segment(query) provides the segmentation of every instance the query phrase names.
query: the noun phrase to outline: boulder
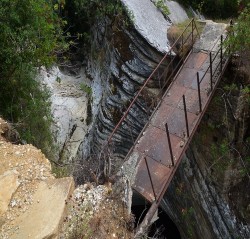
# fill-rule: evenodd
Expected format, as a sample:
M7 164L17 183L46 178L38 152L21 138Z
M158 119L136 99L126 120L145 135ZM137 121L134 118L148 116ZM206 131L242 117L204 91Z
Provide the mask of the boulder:
M22 239L26 238L37 239L42 239L49 238L51 239L58 238L58 230L63 218L66 205L65 201L66 201L73 191L74 187L74 183L73 178L69 177L67 178L56 179L52 179L45 181L41 181L38 185L38 187L33 197L33 203L29 209L18 217L12 222L12 228L14 230L13 234L8 238L12 239Z

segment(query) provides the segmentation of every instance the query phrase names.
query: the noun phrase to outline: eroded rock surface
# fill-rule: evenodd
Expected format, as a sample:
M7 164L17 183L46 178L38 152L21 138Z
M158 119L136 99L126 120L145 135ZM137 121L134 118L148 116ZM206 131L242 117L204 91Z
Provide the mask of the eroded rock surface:
M171 19L172 23L177 24L181 22L183 22L188 19L187 13L186 12L183 8L177 1L173 1L165 0L165 3L169 10L170 14L167 16Z
M88 101L90 96L87 90L90 84L83 70L77 71L77 74L63 73L58 67L54 67L48 71L43 68L40 72L40 77L42 81L51 93L51 101L52 115L54 120L53 131L58 153L57 157L59 161L64 162L64 161L71 162L75 157L79 146L83 140L88 128L86 120L87 120L87 109Z
M121 0L131 13L133 17L133 23L136 29L142 36L145 39L157 50L161 52L167 52L169 48L169 42L166 35L167 29L171 26L170 22L166 20L160 10L156 7L152 1L148 0L136 1L138 0Z

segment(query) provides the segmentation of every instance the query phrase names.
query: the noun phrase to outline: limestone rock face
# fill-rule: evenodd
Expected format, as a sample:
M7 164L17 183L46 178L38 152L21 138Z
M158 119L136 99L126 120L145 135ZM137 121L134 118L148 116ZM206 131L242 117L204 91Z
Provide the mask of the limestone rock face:
M165 3L169 10L170 14L168 16L174 24L176 24L182 22L183 22L188 19L187 13L186 12L183 8L177 1L165 0Z
M93 94L93 102L92 109L94 122L87 141L91 143L82 144L78 152L79 158L82 158L84 149L89 148L93 157L93 161L98 161L97 157L110 134L145 81L156 67L164 55L170 48L170 43L167 35L167 31L174 21L175 23L188 19L183 9L177 2L169 1L167 3L171 12L170 17L165 17L152 1L148 0L139 1L137 0L121 0L122 3L126 9L131 20L131 24L125 24L121 21L116 19L112 24L108 19L98 20L98 23L93 27L92 44L92 54L88 63L88 69L89 73L93 78L92 86L99 86L98 90L99 94ZM133 144L132 140L135 139L140 132L148 118L155 102L151 102L157 98L160 93L159 89L163 83L155 76L144 90L128 114L127 118L113 138L111 145L114 151L110 150L115 162L110 164L120 166L119 160L124 157ZM164 72L165 67L160 67L158 76L169 72ZM168 63L170 59L168 56L164 64ZM103 164L103 160L98 164Z
M168 50L169 44L167 40L167 29L171 26L171 21L164 18L162 14L151 1L146 0L141 4L137 1L122 1L135 18L133 22L129 27L119 21L112 23L107 19L103 19L103 21L98 21L93 32L93 39L92 44L93 58L90 58L88 64L89 72L93 77L93 85L100 85L102 89L98 97L98 102L93 101L94 122L88 138L90 142L87 146L93 155L100 153L103 143L104 145L111 132L126 110L129 104L140 88L162 58L164 53ZM129 113L126 123L120 128L119 133L114 136L113 146L114 152L110 152L116 157L116 165L118 169L120 165L117 158L122 158L128 151L132 145L131 138L136 138L145 123L149 113L147 107L152 104L151 99L156 98L159 91L159 80L153 79L138 100L133 108ZM82 158L82 151L87 147L83 143L78 152L79 158ZM153 35L157 28L158 35ZM148 15L153 14L151 18ZM95 157L93 160L98 161Z
M67 72L62 72L58 67L54 67L48 71L43 68L40 71L39 79L49 90L51 94L51 108L54 121L52 129L55 139L55 143L58 148L56 158L61 162L65 161L69 162L73 161L79 146L83 140L88 128L86 123L87 117L88 93L81 88L82 85L89 87L89 81L85 75L84 71L82 69L78 69L75 73L66 71Z
M135 0L121 0L124 4L132 14L134 18L133 18L135 29L154 47L161 52L167 52L169 48L169 42L166 33L167 29L171 26L171 22L166 20L161 12L156 7L152 1L148 0L139 1Z

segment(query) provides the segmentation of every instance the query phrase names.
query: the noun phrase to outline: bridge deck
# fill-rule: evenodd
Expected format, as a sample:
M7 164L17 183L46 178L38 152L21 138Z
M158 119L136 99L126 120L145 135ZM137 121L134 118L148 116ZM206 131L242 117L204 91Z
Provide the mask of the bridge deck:
M151 203L164 191L163 187L169 184L179 164L187 146L193 135L205 110L213 94L207 93L211 90L210 85L210 71L205 72L209 65L209 54L202 52L192 52L187 59L180 72L164 96L159 107L156 111L133 150L139 155L137 163L138 168L134 182L133 188ZM202 106L202 112L200 112L197 79L197 71L201 76L206 75L200 85L200 91ZM173 155L174 163L174 167L172 164L165 125L168 124L169 132ZM187 137L187 133L183 100L185 94L189 133L190 137ZM148 163L149 172L146 168ZM217 82L212 83L216 85Z

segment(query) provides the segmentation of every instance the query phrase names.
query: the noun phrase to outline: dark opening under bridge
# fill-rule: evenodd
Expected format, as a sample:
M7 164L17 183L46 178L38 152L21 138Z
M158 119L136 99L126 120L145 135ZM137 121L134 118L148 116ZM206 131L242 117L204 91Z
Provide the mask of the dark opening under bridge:
M149 109L153 111L147 123L136 140L133 136L133 129L130 127L131 135L131 140L134 144L124 160L132 159L136 160L137 169L133 186L133 189L151 203L151 207L140 226L151 220L174 175L189 144L205 112L229 61L229 53L227 47L223 43L227 37L226 35L217 36L213 48L207 51L203 51L194 47L196 37L199 36L194 20L191 20L183 32L163 58L134 98L128 108L108 139L108 144L111 144L115 134L119 133L119 128L127 124L125 119L129 117L129 112L137 102L145 87L153 80L157 80L161 90L160 97L155 97L160 101L155 100ZM161 92L165 90L165 94Z

